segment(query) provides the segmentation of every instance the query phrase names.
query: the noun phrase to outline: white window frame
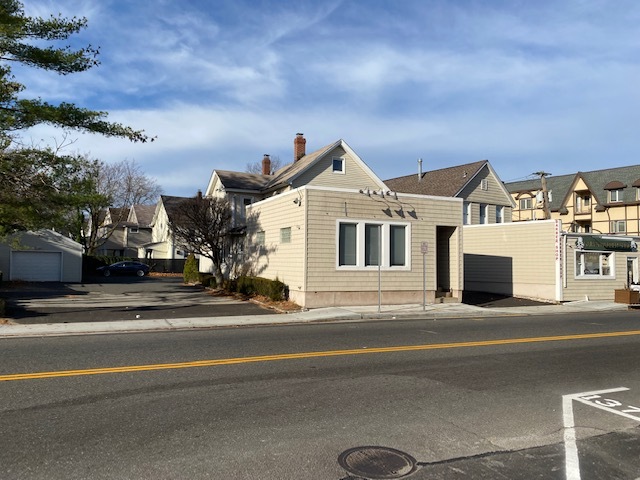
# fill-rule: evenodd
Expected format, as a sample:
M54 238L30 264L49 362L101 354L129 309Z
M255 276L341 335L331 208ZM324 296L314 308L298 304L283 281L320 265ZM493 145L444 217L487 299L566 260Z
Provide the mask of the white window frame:
M627 232L626 225L626 220L611 220L610 228L610 232L613 233L625 233Z
M139 227L129 227L129 233L130 233L134 234L139 233Z
M471 205L473 205L469 202L464 202L463 205L463 224L466 225L470 225L472 222L472 210Z
M609 190L609 202L612 203L617 203L622 202L622 197L623 189L611 189L613 190Z
M346 163L344 158L342 157L332 157L332 173L337 174L345 174L346 172ZM335 168L338 164L340 168Z
M519 199L519 209L522 210L531 210L533 207L533 198L531 197L524 197ZM524 208L523 209L523 204L526 204Z
M504 223L504 217L505 207L497 204L496 209L496 223Z
M282 227L284 228L280 228L280 243L283 244L290 244L291 242L291 235L292 231L291 227Z
M487 224L489 223L488 212L488 205L486 204L480 204L479 209L479 224Z
M336 270L344 271L348 270L367 271L379 269L377 265L366 265L365 250L365 229L367 225L378 225L381 229L381 243L382 261L380 267L381 270L393 271L411 271L411 222L394 222L343 218L336 220L335 255L335 264ZM354 224L356 227L356 265L340 265L340 224ZM391 249L391 240L390 236L391 226L400 226L405 228L405 243L404 247L405 261L405 265L398 265L394 266L390 265Z
M481 179L480 183L481 189L481 190L486 191L488 191L488 187L489 183L488 184L488 179Z
M584 250L576 250L574 260L575 278L580 279L606 279L615 280L615 252ZM585 268L585 255L598 255L598 268L591 271ZM608 272L608 274L602 274L603 270Z

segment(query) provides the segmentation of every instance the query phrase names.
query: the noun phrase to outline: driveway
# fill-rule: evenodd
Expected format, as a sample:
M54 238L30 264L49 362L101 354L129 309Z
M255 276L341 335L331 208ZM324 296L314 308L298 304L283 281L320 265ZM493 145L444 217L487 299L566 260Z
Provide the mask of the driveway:
M199 286L184 285L181 277L157 277L153 276L140 278L133 277L95 277L86 282L75 284L47 283L0 284L0 297L7 299L6 317L19 324L92 322L134 319L146 319L211 317L270 314L274 312L250 302L238 300L232 297L213 294Z

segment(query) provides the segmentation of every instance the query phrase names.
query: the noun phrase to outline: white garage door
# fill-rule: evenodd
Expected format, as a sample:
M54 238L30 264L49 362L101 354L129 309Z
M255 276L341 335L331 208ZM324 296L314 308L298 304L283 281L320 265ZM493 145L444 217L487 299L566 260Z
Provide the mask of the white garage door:
M60 281L62 272L62 252L56 252L13 251L11 258L11 280L36 281Z

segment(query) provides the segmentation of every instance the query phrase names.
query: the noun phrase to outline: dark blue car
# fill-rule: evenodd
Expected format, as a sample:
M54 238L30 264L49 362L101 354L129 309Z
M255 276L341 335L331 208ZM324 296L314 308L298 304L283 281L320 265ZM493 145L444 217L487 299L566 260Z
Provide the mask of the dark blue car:
M98 267L97 271L102 273L104 276L117 275L136 275L140 277L147 275L149 272L149 266L141 262L129 261L122 261L106 266Z

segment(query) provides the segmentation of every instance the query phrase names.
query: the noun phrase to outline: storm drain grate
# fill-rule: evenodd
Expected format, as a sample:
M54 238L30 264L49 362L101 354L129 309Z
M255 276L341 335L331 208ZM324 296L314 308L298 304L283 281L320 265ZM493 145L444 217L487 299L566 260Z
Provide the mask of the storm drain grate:
M349 449L339 455L338 462L341 467L351 474L368 479L376 480L387 479L399 479L416 472L416 460L408 454L392 448L376 446L363 446Z

